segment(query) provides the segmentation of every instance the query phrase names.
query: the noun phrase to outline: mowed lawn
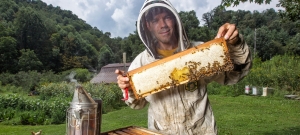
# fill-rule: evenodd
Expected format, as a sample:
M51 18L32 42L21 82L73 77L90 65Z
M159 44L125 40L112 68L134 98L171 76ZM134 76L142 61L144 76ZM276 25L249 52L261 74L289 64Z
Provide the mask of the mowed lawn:
M282 98L270 97L244 96L232 97L228 97L212 95L209 97L214 113L217 122L218 130L220 135L243 135L247 134L258 135L300 135L300 100L290 100ZM101 132L103 132L125 127L130 126L134 126L147 127L147 108L140 110L133 110L127 107L123 108L123 109L105 114L103 114L102 119ZM66 128L64 124L59 125L37 126L9 126L0 124L0 135L30 135L30 131L35 131L42 130L43 134L41 135L65 135Z

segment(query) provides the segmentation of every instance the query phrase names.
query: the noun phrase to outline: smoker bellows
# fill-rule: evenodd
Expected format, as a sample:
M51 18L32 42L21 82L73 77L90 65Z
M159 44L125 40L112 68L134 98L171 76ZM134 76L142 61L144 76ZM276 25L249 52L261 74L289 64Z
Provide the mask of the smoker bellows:
M226 42L223 38L219 38L194 47L181 52L160 60L154 62L136 69L128 72L128 77L130 78L130 82L133 91L137 99L147 96L147 95L156 93L174 86L187 83L193 81L200 79L198 78L208 77L225 71L229 71L233 69L233 65L230 59Z

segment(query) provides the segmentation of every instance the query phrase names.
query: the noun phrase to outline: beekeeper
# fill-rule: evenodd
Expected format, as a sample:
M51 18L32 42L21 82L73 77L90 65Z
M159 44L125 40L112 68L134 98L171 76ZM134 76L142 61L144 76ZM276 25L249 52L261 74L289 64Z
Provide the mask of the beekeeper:
M148 114L148 128L164 134L177 135L192 135L213 134L217 134L217 128L213 113L209 102L206 88L208 83L215 81L221 84L235 84L245 76L249 72L251 65L251 58L249 49L242 37L238 32L238 30L234 24L227 23L219 28L216 38L223 37L228 41L229 52L234 65L233 71L223 73L207 78L200 78L197 81L197 86L193 89L188 89L183 85L177 86L148 96L139 100L135 99L133 92L130 90L129 77L123 77L123 71L119 70L114 71L118 74L118 86L123 90L125 96L124 89L129 87L129 99L124 102L134 109L140 109L144 107L149 103ZM138 33L140 38L146 47L145 51L141 52L133 61L129 67L129 71L174 54L187 49L194 44L190 43L187 37L178 14L175 9L168 0L146 0L141 10L138 18L137 27ZM160 73L152 73L154 75Z

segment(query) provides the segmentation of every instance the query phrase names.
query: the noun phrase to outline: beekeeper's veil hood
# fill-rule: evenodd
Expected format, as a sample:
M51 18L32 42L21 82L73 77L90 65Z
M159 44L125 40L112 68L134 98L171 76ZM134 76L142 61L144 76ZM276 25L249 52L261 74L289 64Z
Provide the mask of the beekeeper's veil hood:
M147 28L147 21L149 21L158 13L165 12L169 14L170 13L172 18L174 19L175 25L175 32L178 42L178 48L176 52L179 52L184 50L188 48L189 46L189 42L183 27L179 16L176 10L171 4L168 0L146 0L141 9L137 22L137 28L139 36L146 47L149 53L155 58L160 58L162 57L157 54L156 47L154 46L158 45L158 43L156 39Z

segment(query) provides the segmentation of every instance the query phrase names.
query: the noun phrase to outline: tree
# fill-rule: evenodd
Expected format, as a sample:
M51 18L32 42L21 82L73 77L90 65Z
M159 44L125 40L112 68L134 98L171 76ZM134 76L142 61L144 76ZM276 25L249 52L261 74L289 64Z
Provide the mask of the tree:
M288 20L295 21L300 20L300 1L298 0L279 0L279 4L277 4L278 7L282 7L286 10L279 10L280 15L283 19L283 20L287 19Z
M179 14L185 30L190 41L208 41L212 39L214 37L211 37L211 31L208 29L212 26L211 25L213 14L212 12L205 13L203 16L202 20L206 21L205 22L204 27L202 27L200 26L200 22L198 19L194 10L187 12L181 11Z
M14 1L10 0L1 0L0 5L0 19L2 19L8 21L12 21L14 19L14 15L17 11L18 10L18 6Z
M289 51L287 52L292 52L293 54L300 55L300 33L298 33L298 34L294 36L290 41L289 39L288 46L287 44L286 49Z
M121 50L122 48L123 52L126 52L127 56L127 61L131 61L140 53L144 50L145 50L146 47L145 46L140 39L138 34L137 31L134 31L134 34L130 33L128 37L124 38L121 43Z
M0 72L14 72L16 65L17 58L18 54L16 46L17 46L16 39L15 39L11 37L0 37L0 70L1 68Z
M287 32L283 31L270 30L265 26L262 27L256 30L256 47L258 56L263 60L267 60L271 58L276 55L281 55L286 53L284 46L284 39L288 38L287 37ZM250 43L251 45L251 42Z
M97 63L99 63L99 67L105 66L106 65L112 62L113 60L114 62L114 54L111 49L108 45L104 45L100 50L99 62Z
M27 50L23 49L21 51L21 56L19 57L18 66L21 72L22 71L26 71L35 70L40 71L42 66L44 65L41 62L37 57L33 50L25 49Z
M73 68L82 68L87 65L90 67L91 62L97 63L97 56L98 54L95 48L85 40L81 38L80 34L76 32L75 33L69 32L67 36L63 37L62 41L57 44L59 44L59 48L52 48L57 50L59 50L60 57L62 66L62 70L65 70ZM52 41L57 42L58 35L52 35ZM71 25L67 28L72 27Z
M298 0L279 0L279 4L277 4L277 7L281 7L285 9L286 10L279 10L281 17L284 20L288 19L286 20L296 21L300 19L300 1ZM240 4L241 1L243 3L249 1L250 3L253 2L259 4L270 4L271 0L222 0L222 4L221 2L222 7L230 7L231 5L236 6Z
M46 33L46 28L40 14L33 9L29 7L25 8L21 8L17 14L17 16L15 20L15 23L17 31L17 36L20 43L20 49L26 49L35 50L36 52L40 52L43 50L42 41L46 40L45 39Z
M193 9L192 11L186 12L183 11L179 12L179 15L183 24L183 26L187 34L189 39L194 40L200 40L196 38L198 38L198 33L197 33L200 23L200 22L197 17L196 14L196 13Z
M204 13L202 16L202 20L206 23L203 24L210 28L211 26L213 14L212 12L206 12L208 13Z

